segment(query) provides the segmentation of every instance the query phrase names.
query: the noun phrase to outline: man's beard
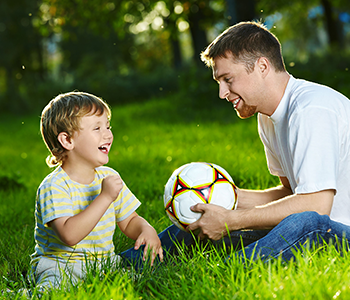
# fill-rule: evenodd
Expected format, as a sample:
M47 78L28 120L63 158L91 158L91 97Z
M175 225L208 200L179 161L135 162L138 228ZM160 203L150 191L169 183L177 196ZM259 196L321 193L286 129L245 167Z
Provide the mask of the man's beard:
M241 119L245 119L250 117L254 115L256 112L257 106L254 106L248 105L243 102L243 103L242 107L238 110L236 109L237 114Z

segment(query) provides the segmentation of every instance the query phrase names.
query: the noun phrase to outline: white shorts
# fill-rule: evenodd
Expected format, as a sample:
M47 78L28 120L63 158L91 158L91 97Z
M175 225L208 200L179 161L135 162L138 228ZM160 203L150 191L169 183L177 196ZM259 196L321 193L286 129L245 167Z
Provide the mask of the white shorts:
M46 257L41 257L33 271L34 278L35 284L39 289L56 289L62 286L66 286L75 285L86 277L87 271L89 269L94 269L100 271L103 269L104 264L104 260L88 261L88 263L84 260L85 261L67 262L63 262L58 260L54 260ZM113 256L108 257L108 261L109 271L114 271L109 268L112 266L114 270L120 260L120 256L116 255L111 255Z

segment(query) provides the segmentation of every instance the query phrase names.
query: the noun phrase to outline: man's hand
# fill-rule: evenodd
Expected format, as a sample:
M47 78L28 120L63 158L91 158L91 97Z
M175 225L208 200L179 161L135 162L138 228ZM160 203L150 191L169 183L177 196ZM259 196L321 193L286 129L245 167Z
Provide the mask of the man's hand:
M120 176L118 175L107 175L103 180L101 186L101 191L100 195L102 195L108 199L111 203L115 201L123 187L123 182Z
M220 206L212 204L205 204L200 203L191 207L191 211L202 213L201 218L187 227L187 231L191 231L194 232L199 229L200 231L198 235L201 239L208 238L214 240L220 240L223 236L228 234L226 222L228 221L231 216L232 211L224 208Z

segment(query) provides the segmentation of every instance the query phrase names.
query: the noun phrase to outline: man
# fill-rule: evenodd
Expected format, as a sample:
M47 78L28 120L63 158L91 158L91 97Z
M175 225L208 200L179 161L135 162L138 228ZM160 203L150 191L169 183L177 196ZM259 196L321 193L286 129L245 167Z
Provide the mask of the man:
M230 211L214 205L198 204L192 207L192 211L204 213L199 220L188 226L188 231L200 231L199 237L218 241L230 231L230 238L250 236L252 243L244 249L246 257L275 257L282 255L284 259L291 259L294 249L308 240L316 242L323 239L327 242L331 239L350 237L350 102L346 97L327 87L294 78L286 72L278 39L261 24L256 22L243 22L229 28L215 39L202 54L201 58L208 66L212 67L214 80L219 83L219 97L232 103L238 115L243 119L258 114L259 134L264 145L269 169L272 175L279 176L282 185L261 191L238 189L238 210ZM255 229L252 231L240 231L246 229Z

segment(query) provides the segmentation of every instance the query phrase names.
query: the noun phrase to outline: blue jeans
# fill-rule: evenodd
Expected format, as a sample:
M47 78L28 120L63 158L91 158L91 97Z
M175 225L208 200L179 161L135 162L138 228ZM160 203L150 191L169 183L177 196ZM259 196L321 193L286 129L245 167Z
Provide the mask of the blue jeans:
M212 241L214 245L219 246L225 243L226 247L233 247L240 250L235 254L243 260L260 258L265 260L282 256L282 259L289 260L294 257L294 252L307 242L314 243L321 246L323 242L327 243L345 238L350 241L350 227L341 223L333 221L326 215L320 215L315 212L305 212L294 214L287 217L271 230L260 230L234 231L220 241ZM192 235L179 229L174 224L158 234L164 250L165 261L168 255L173 255L176 250L176 243L183 244L187 246L195 243ZM119 254L127 261L135 265L137 268L142 266L142 259L143 252L130 249Z
M283 260L287 261L293 258L296 250L300 250L305 243L315 244L317 247L325 243L341 241L343 237L347 244L347 248L349 247L350 233L350 226L331 220L328 215L320 215L315 212L310 211L291 215L285 218L264 237L249 245L237 254L244 259L244 255L248 259L255 259L259 257L264 260L281 256Z

